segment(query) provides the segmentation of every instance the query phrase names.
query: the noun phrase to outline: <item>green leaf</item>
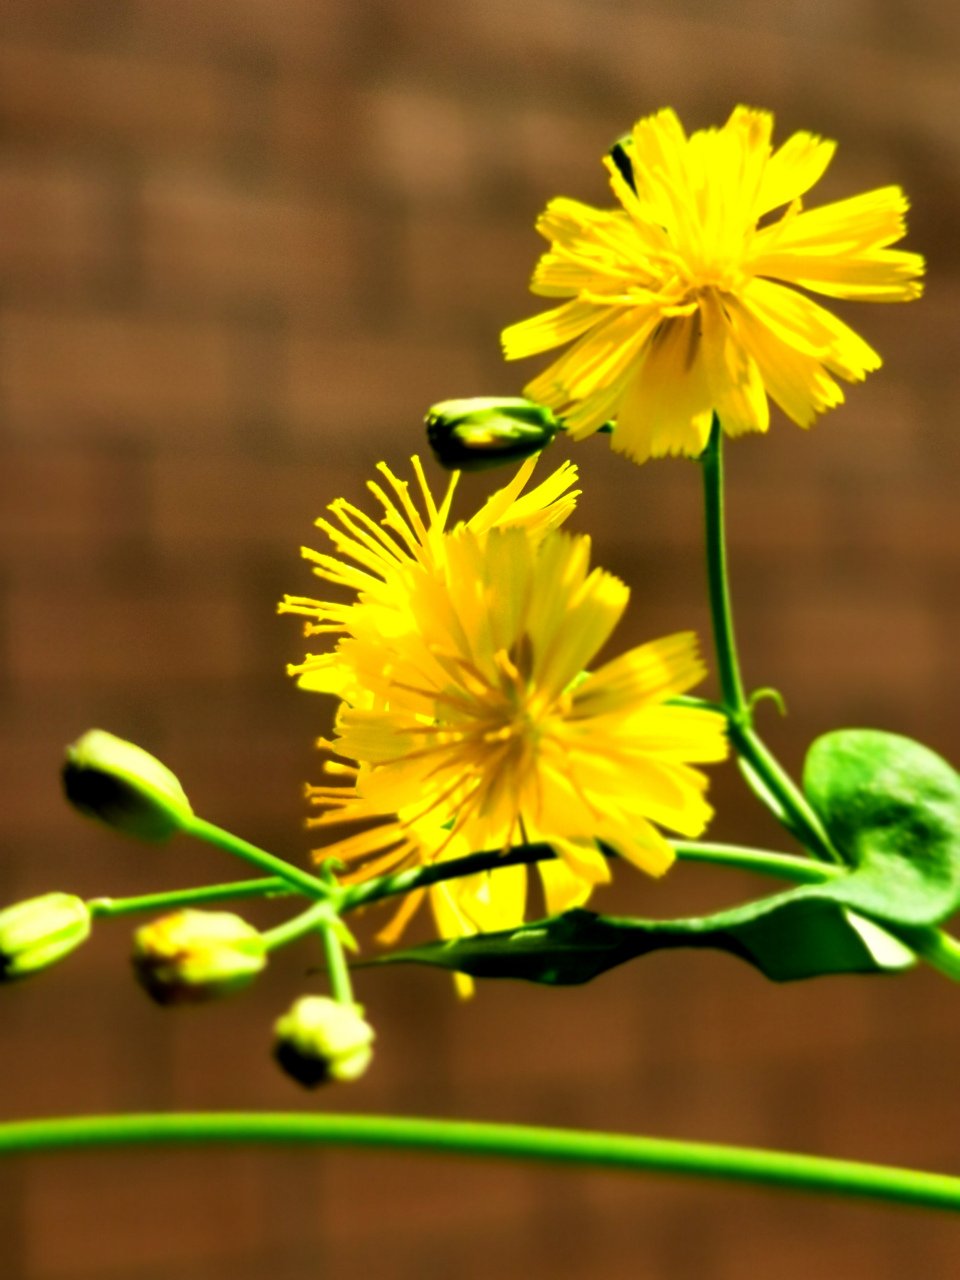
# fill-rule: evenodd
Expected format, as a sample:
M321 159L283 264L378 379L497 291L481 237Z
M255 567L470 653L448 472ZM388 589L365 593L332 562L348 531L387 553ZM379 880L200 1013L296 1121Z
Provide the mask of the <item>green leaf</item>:
M876 973L902 970L917 962L912 952L878 926L837 903L824 898L804 897L796 890L704 918L664 921L603 917L580 908L515 929L432 943L388 954L377 963L418 962L466 973L476 977L511 977L552 985L580 984L626 961L658 950L681 947L711 948L726 951L750 963L768 978L780 982L838 973Z
M928 748L906 737L874 730L844 730L827 734L812 743L804 769L804 790L821 817L835 845L853 871L813 891L856 908L875 919L903 925L928 925L942 922L960 907L960 777L947 762Z

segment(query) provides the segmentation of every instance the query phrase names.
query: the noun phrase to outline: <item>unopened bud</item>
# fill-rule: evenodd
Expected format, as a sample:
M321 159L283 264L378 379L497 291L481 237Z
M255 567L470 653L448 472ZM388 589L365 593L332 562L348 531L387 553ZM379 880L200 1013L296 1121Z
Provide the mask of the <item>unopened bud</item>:
M524 460L549 445L560 428L560 423L548 407L523 398L513 397L479 397L444 401L431 407L426 418L428 441L438 462L448 470L478 471Z
M329 997L307 996L297 1000L286 1014L275 1023L274 1057L285 1072L306 1087L314 1087L329 1081L348 1082L357 1079L365 1072L372 1058L373 1029L364 1019L362 1006L351 1003L340 1003Z
M161 1005L205 1002L230 994L249 985L266 964L266 949L262 935L251 925L232 913L182 909L154 921L135 931L132 961L137 979L151 997Z
M165 841L182 828L192 816L191 806L176 776L157 759L142 749L105 731L95 729L89 731L67 750L62 774L66 797L80 811L124 833L155 842Z
M65 893L54 892L18 903L0 911L0 981L9 982L29 975L55 963L84 942L90 933L90 912L82 899Z

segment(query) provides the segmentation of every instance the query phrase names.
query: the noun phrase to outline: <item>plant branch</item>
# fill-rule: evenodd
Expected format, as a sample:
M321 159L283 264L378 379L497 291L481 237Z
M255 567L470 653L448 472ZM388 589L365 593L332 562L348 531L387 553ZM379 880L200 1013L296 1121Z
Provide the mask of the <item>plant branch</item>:
M200 906L226 901L265 896L283 896L292 893L291 887L287 881L278 877L250 880L118 899L104 897L91 900L86 904L93 918L113 918L135 913L192 906Z
M316 899L330 899L337 895L329 884L281 858L262 850L246 841L202 819L192 815L182 828L184 833L206 842L284 880L299 892Z
M318 901L306 910L281 924L261 934L267 951L272 951L297 940L307 934L319 930L326 931L323 927L336 913L336 903L325 901Z
M548 844L536 843L514 847L507 852L487 851L371 879L344 888L339 910L343 912L444 881L504 867L552 860L556 856ZM675 840L671 842L679 860L710 862L802 883L819 883L844 872L840 869L819 865L807 858L719 843Z

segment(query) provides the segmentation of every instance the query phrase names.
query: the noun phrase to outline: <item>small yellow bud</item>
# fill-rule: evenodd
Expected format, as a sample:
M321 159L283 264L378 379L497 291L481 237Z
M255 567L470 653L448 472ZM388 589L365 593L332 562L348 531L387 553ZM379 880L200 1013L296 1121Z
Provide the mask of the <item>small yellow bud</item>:
M67 750L62 776L66 797L81 812L125 833L150 841L164 842L182 828L192 815L192 809L176 776L157 759L142 749L105 731L95 729L89 731Z
M266 950L261 933L233 913L183 909L160 918L138 929L135 934L132 961L137 979L151 997L161 1005L205 1002L230 994L249 985L266 964Z
M513 397L477 397L445 401L432 406L426 417L428 441L438 462L448 470L478 471L522 460L550 445L561 425L548 407L523 398Z
M314 1087L329 1081L349 1082L359 1078L366 1070L372 1058L373 1029L363 1018L363 1007L357 1004L340 1003L328 997L306 996L297 1000L290 1009L275 1025L274 1057L285 1072L306 1087Z
M52 965L84 942L90 933L90 912L81 898L64 893L54 892L18 903L0 911L0 981L7 982L21 978Z

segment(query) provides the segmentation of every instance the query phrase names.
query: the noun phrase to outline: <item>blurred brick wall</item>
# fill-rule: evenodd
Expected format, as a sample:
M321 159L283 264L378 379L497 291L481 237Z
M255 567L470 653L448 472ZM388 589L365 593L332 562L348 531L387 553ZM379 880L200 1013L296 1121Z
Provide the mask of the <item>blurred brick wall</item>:
M779 137L806 126L843 143L818 199L901 181L914 197L911 243L931 259L930 292L919 306L851 309L852 322L885 354L886 367L807 435L777 417L768 439L738 441L729 451L733 575L747 678L783 689L791 717L763 710L763 726L794 767L812 735L842 723L907 731L960 761L960 436L959 432L960 10L946 0L686 0L681 4L563 0L8 0L0 8L0 891L3 901L55 887L91 894L147 891L231 875L226 860L183 843L163 852L131 846L80 822L61 803L56 775L62 745L93 723L133 738L171 763L202 813L278 850L303 855L300 788L328 710L285 683L282 664L302 651L294 623L272 616L278 595L311 588L296 551L325 502L342 493L358 497L373 464L421 449L424 408L444 396L518 390L527 371L500 363L497 330L538 307L525 288L539 245L531 223L545 199L560 192L606 204L600 154L638 115L671 102L691 127L722 120L737 100L775 108ZM332 1106L565 1123L788 1147L960 1171L960 1003L946 983L925 971L893 981L831 980L778 990L727 958L658 956L570 992L492 984L458 1007L443 976L415 971L361 975L359 986L379 1033L376 1067L352 1090L307 1098L278 1074L267 1057L270 1022L305 984L310 949L283 955L249 995L198 1014L150 1008L126 973L127 929L117 924L43 981L4 992L0 1076L5 1117L139 1108ZM510 1280L793 1280L817 1272L850 1280L954 1277L958 1227L934 1216L620 1177L338 1153L169 1152L14 1161L0 1167L0 1270L5 1280L367 1280ZM577 448L585 492L575 526L595 534L598 558L635 587L622 645L691 624L706 632L696 467L679 461L634 469L596 440ZM749 879L681 867L660 886L626 878L600 901L657 915L720 906L759 889ZM717 779L718 834L789 847L724 770Z

